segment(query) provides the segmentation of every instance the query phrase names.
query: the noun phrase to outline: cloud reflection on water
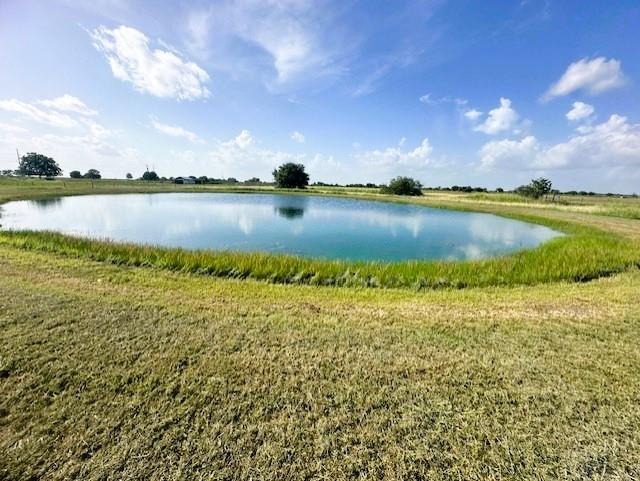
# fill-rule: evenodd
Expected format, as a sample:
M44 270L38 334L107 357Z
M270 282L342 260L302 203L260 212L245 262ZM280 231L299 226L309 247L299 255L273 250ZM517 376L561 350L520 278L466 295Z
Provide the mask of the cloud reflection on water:
M61 198L47 203L28 201L14 202L4 205L3 222L5 228L21 228L41 230L55 230L71 234L126 241L193 248L261 250L331 258L395 260L408 259L477 259L534 246L557 235L548 228L490 215L432 209L408 205L307 196L227 194L139 194L133 195L90 196Z

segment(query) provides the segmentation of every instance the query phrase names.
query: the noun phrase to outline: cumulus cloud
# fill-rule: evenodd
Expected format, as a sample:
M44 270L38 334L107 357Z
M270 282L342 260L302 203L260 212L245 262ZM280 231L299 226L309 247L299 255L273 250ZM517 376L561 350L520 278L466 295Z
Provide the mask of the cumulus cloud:
M560 96L565 96L576 91L583 90L593 95L622 86L625 82L625 78L621 68L621 62L613 58L608 60L604 57L599 57L592 59L584 58L569 65L565 72L558 81L552 84L542 98L544 102Z
M240 134L234 138L228 141L223 143L224 146L237 147L241 149L245 150L254 145L255 141L250 131L246 130L242 130Z
M587 120L591 118L595 111L594 106L578 101L573 103L572 108L566 115L566 118L571 121L577 122Z
M489 111L488 115L484 122L476 126L474 130L482 132L489 135L493 135L502 132L514 129L519 118L518 114L511 106L512 103L510 99L504 98L500 98L500 106ZM475 114L477 119L480 116Z
M101 26L91 32L94 47L105 55L114 76L118 79L132 84L136 90L163 98L173 98L179 100L192 100L209 97L210 93L205 85L209 80L209 74L194 62L184 60L181 55L174 50L157 49L151 49L148 37L143 33L131 27L123 26L112 29Z
M579 132L571 137L565 142L546 147L542 146L535 137L529 136L517 141L506 139L487 143L480 149L481 167L488 168L529 169L539 170L547 169L596 168L616 166L640 166L640 124L630 124L625 117L614 114L605 122Z
M83 101L78 98L68 94L49 100L42 100L38 101L38 104L61 111L76 113L82 115L89 116L93 116L97 115L97 111L89 108Z
M62 128L70 128L76 126L77 122L68 115L58 112L50 110L42 109L34 105L15 99L9 99L7 100L0 100L0 110L16 113L20 114L32 120L52 126Z
M540 147L536 138L532 136L527 136L520 140L515 140L507 139L491 141L487 143L480 149L481 167L485 169L500 168L515 169L532 167L536 158L540 151Z
M162 133L173 137L184 138L194 143L201 142L203 141L194 133L183 128L179 126L166 124L160 122L154 118L152 118L151 121L152 126L158 131Z
M304 143L305 141L305 136L301 133L297 131L295 131L291 133L291 139L299 143Z
M413 168L417 168L424 167L436 164L435 160L431 157L433 150L428 138L424 138L419 146L411 150L404 150L403 147L405 141L401 139L400 144L397 146L387 148L383 150L372 150L355 153L356 159L365 164L376 166L405 166Z

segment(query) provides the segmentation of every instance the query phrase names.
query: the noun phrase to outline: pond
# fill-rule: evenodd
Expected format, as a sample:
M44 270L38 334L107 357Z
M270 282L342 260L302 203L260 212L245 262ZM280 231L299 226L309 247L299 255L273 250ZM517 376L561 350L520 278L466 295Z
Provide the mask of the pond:
M534 247L561 234L546 227L487 214L429 208L415 205L306 195L197 193L130 194L63 197L54 199L11 202L0 206L0 226L4 229L46 230L87 237L191 249L220 249L290 254L329 259L392 261L411 260L457 260L486 258Z

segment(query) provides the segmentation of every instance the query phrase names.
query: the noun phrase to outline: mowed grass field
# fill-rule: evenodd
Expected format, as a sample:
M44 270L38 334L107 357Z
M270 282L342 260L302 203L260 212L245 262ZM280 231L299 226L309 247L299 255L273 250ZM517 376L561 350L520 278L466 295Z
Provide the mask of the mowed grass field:
M97 261L87 256L0 241L0 479L336 479L640 479L640 273L636 263L589 282L569 281L428 290L354 287L325 287L233 279L167 269ZM632 250L640 240L640 221L628 216L604 215L595 198L592 210L568 206L526 205L493 199L485 201L461 194L433 193L416 202L525 216L538 216L608 233ZM88 193L88 182L61 186L58 182L0 181L0 200L61 192ZM174 185L141 185L104 182L91 191L127 191L175 189ZM624 212L638 208L630 199Z

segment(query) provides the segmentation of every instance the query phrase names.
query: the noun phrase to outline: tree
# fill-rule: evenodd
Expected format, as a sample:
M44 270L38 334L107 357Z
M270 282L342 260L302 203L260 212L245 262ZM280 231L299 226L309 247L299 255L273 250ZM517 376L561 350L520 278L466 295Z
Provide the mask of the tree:
M126 179L132 179L133 177L131 173L127 173L126 175Z
M74 170L69 173L70 178L77 179L83 178L81 172L77 170Z
M49 177L54 177L62 174L62 170L53 158L48 157L44 155L32 152L25 155L20 159L19 168L19 172L23 175L37 175L40 177L44 176Z
M156 172L152 171L145 171L142 176L142 179L148 181L155 181L159 180L159 177Z
M305 171L304 164L286 163L283 164L273 171L274 180L278 188L296 188L305 189L309 182L309 176Z
M552 186L552 182L545 178L541 177L537 179L533 179L529 184L520 186L514 190L516 193L523 196L538 199L550 193Z
M552 188L552 182L548 179L541 177L540 178L532 180L530 185L534 191L537 195L537 198L545 196L551 192Z
M398 176L390 181L388 186L383 186L381 190L382 193L398 195L413 196L422 196L422 186L420 182L409 177Z
M90 169L84 174L84 178L93 179L99 179L102 177L101 176L100 172L96 169Z

